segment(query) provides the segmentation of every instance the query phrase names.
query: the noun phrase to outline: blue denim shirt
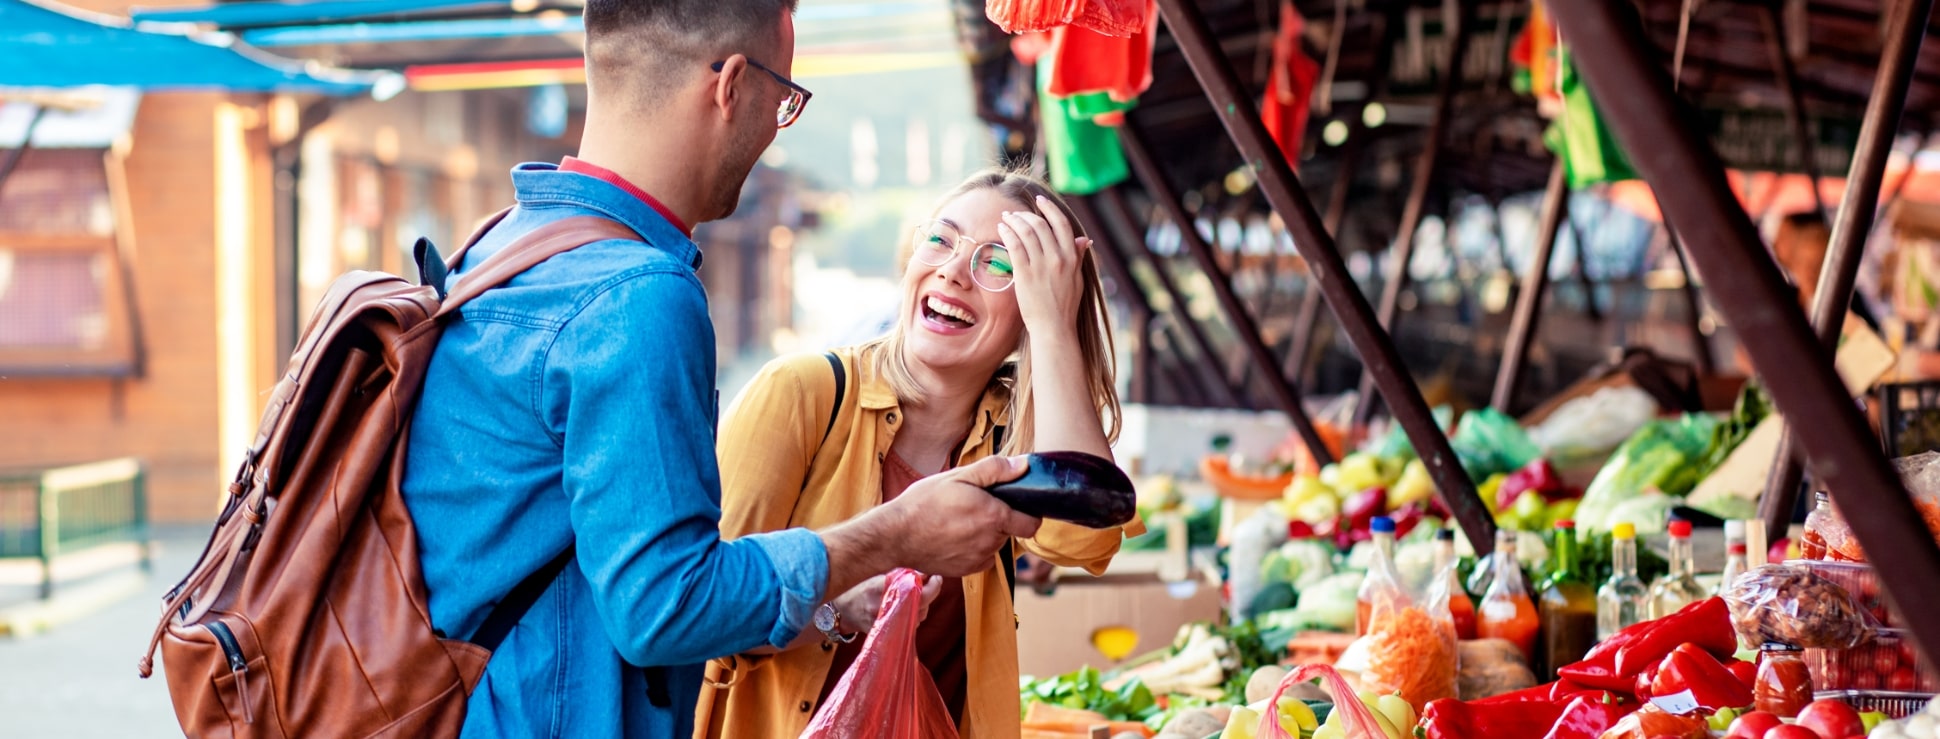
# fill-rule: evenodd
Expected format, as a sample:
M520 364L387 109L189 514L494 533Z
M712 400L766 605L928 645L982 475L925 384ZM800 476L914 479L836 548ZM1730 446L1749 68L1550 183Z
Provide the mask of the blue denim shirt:
M562 217L599 214L631 227L645 240L597 242L555 257L464 306L437 346L410 434L402 493L415 522L433 625L458 639L474 634L494 604L520 581L576 542L575 560L530 609L494 654L470 701L464 735L522 737L689 737L705 660L768 645L785 645L804 628L827 583L827 552L815 533L798 529L723 541L719 536L720 492L714 445L717 408L715 346L694 243L646 204L605 181L542 164L525 164L512 171L519 206L469 253L455 280L522 233ZM671 705L651 705L644 667L664 667Z

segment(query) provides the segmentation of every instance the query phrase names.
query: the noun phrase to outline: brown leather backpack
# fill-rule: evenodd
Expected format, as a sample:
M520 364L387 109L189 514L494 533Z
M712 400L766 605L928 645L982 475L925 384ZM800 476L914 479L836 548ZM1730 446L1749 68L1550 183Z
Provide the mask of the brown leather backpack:
M164 598L163 615L138 669L147 678L159 645L172 700L182 728L190 736L277 737L455 736L463 723L467 698L481 676L490 652L571 559L570 548L508 593L470 642L446 638L430 624L427 593L418 560L416 531L400 492L408 424L442 328L461 305L552 256L598 240L640 238L619 222L578 216L549 224L522 237L463 277L445 294L446 265L424 239L415 247L422 285L382 272L353 272L338 278L322 300L271 397L204 552L187 577ZM452 266L505 212L488 221L451 259Z

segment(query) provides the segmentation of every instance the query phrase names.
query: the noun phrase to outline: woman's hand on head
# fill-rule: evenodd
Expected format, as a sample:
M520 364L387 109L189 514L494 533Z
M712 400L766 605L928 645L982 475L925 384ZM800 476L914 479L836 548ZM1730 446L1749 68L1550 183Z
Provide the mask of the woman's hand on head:
M1037 211L1007 211L998 226L999 235L1009 252L1013 266L1013 288L1016 292L1020 315L1027 329L1036 334L1073 329L1084 293L1083 262L1091 240L1075 236L1074 227L1055 204L1039 196L1035 205Z

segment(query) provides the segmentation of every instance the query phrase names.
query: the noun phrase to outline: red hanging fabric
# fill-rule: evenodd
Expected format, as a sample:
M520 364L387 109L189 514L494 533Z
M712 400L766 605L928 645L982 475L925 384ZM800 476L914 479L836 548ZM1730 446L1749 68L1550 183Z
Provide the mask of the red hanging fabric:
M1104 91L1116 102L1130 102L1152 85L1151 65L1155 38L1152 29L1156 14L1156 3L1152 0L1140 0L1143 12L1137 31L1128 37L1109 36L1076 25L1061 27L1052 32L1053 63L1048 91L1052 96L1067 97Z
M1150 28L1149 0L986 0L986 17L1010 34L1050 30L1072 25L1109 36L1127 37Z
M1273 45L1273 62L1261 104L1262 122L1281 149L1287 162L1296 170L1308 119L1311 99L1320 71L1319 65L1304 53L1301 44L1305 21L1291 2L1282 0L1281 9L1281 25Z

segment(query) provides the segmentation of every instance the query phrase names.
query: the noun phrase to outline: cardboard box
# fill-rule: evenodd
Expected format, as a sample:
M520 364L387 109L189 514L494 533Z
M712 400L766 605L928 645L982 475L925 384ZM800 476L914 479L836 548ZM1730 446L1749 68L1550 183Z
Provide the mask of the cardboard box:
M1169 645L1183 625L1196 621L1217 621L1221 607L1219 589L1196 580L1166 584L1152 576L1118 577L1108 575L1102 578L1068 577L1061 580L1053 595L1044 596L1023 587L1017 591L1019 665L1022 674L1039 678L1071 672L1085 666L1107 669L1114 663L1093 646L1092 636L1098 629L1115 626L1130 628L1139 636L1130 658Z

